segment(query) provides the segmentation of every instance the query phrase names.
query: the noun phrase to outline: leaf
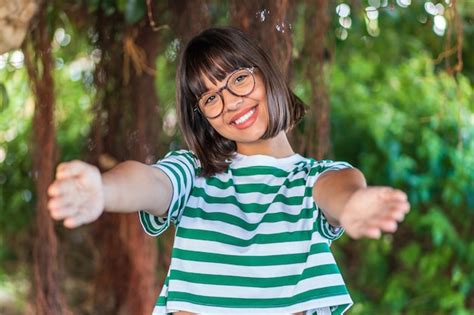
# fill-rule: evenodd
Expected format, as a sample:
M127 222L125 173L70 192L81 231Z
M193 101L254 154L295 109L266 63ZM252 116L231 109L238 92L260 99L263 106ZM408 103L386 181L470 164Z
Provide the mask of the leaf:
M144 15L146 10L145 5L145 0L127 0L125 8L125 20L127 24L133 24L139 21Z
M106 16L110 16L115 13L116 7L115 9L115 5L113 1L114 0L104 0L102 1L101 2L101 7L104 12L104 13Z
M7 91L5 85L2 83L0 83L0 112L4 111L7 107L9 102L9 99Z

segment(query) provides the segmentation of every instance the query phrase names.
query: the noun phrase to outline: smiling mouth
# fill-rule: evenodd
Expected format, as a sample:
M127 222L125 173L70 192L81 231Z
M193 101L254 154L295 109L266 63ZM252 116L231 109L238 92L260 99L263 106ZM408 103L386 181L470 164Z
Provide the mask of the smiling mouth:
M258 106L255 106L252 108L245 114L232 122L231 124L235 125L239 125L243 124L249 120L253 115L256 111L256 107Z

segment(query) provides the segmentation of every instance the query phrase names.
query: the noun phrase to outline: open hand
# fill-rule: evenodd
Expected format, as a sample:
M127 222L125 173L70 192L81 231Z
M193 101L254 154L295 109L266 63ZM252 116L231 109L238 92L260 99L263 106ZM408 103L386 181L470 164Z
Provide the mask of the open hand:
M104 210L104 194L100 171L96 167L81 161L76 160L70 162L62 163L57 167L55 180L48 189L48 194L50 197L48 204L48 208L52 217L57 220L64 220L64 225L70 229L95 220L101 215Z
M339 220L348 235L355 239L363 237L374 238L380 238L382 232L388 232L392 233L396 231L398 227L398 223L402 221L409 210L410 206L405 193L399 190L388 187L366 187L355 191L348 200L341 214Z

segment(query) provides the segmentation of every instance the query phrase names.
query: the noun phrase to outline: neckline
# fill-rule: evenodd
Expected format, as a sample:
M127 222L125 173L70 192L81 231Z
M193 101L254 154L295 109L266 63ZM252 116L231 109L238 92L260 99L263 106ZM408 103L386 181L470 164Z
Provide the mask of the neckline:
M278 158L273 156L260 154L250 155L244 155L236 152L232 160L232 167L260 166L264 166L283 167L294 164L302 159L302 157L300 154L296 153L286 157Z

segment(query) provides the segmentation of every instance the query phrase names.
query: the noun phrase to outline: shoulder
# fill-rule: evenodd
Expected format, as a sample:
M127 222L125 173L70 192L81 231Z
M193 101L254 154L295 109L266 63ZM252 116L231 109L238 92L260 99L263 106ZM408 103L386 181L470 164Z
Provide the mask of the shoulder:
M192 170L192 173L197 174L200 172L201 166L200 162L195 153L189 150L182 149L180 150L174 150L169 152L161 159L155 164L160 165L171 165L177 167L184 167L188 169Z
M302 163L312 170L312 173L319 173L330 170L336 170L348 168L352 168L352 165L347 162L343 161L327 160L329 159L322 160L318 160L311 158L302 158Z

